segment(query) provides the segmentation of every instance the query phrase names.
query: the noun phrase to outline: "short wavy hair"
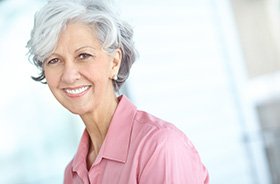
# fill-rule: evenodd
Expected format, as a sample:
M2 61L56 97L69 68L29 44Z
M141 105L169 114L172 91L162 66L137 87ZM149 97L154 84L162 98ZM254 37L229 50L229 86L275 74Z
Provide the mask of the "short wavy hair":
M96 31L98 39L101 43L102 47L108 54L112 54L118 47L122 53L122 59L120 68L118 74L118 78L113 83L115 90L118 91L128 77L130 69L136 58L137 52L134 45L133 36L133 30L131 26L119 18L121 17L111 9L103 2L99 0L49 0L47 4L40 9L34 16L34 25L31 33L31 37L27 44L29 59L40 71L39 77L32 77L35 81L39 81L46 84L43 66L44 60L49 57L54 50L61 32L66 27L68 23L75 22L81 22L91 27Z

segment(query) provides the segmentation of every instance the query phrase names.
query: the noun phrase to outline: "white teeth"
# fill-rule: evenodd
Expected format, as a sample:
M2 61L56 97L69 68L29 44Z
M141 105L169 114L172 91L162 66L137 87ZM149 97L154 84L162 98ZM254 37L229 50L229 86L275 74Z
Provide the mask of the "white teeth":
M69 89L65 89L65 90L67 93L75 95L75 94L79 94L85 91L89 88L89 86L85 86L83 87L71 90Z

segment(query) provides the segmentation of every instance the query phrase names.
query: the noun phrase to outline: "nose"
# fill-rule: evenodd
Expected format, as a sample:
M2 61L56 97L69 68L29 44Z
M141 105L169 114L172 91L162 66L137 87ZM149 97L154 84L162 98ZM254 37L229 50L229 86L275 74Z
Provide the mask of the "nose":
M81 76L80 73L78 66L77 66L73 63L69 63L65 64L61 78L62 81L67 84L72 84L76 82L76 81L80 79Z

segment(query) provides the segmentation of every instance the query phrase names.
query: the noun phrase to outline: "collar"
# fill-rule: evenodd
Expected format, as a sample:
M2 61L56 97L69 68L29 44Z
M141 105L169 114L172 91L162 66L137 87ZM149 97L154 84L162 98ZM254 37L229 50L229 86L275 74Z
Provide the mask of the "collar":
M127 159L129 146L130 142L132 128L133 124L133 120L137 111L136 107L131 103L127 97L123 95L119 97L118 96L119 102L111 121L106 137L102 145L99 153L96 159L95 163L100 162L102 158L104 158L120 162L125 163ZM86 168L86 159L88 151L89 137L86 129L83 134L76 154L73 159L72 166L73 170L76 171L81 167Z
M114 114L107 134L105 140L103 144L104 146L104 150L101 150L103 154L103 157L109 159L125 163L127 159L128 152L130 141L133 123L134 118L137 111L136 107L130 102L126 96L120 96L119 99L119 103L117 108Z

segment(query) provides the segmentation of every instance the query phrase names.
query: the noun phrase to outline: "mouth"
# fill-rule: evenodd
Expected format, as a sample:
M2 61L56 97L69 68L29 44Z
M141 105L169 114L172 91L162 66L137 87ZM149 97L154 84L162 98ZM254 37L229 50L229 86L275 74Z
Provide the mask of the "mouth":
M89 85L85 85L87 86L83 86L72 88L63 88L63 91L68 95L72 97L76 97L81 96L86 93L91 86Z

